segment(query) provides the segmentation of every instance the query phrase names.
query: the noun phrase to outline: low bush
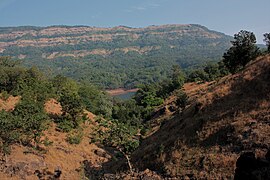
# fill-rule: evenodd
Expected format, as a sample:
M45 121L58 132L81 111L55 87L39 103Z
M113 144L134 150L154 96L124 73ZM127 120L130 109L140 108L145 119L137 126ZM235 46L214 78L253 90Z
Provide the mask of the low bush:
M83 136L83 130L81 129L78 129L74 130L67 135L67 139L66 139L68 143L73 144L80 144L82 140Z

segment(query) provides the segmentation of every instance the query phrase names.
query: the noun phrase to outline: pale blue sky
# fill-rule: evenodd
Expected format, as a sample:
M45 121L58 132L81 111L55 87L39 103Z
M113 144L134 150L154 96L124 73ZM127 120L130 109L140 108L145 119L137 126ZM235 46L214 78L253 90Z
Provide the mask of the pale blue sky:
M212 29L232 35L242 29L256 32L258 42L262 44L262 34L266 32L270 32L270 16L269 14L270 0L0 0L0 26L14 26L29 25L38 26L61 25L83 25L109 27L123 25L134 27L144 27L149 25L170 24L200 24Z

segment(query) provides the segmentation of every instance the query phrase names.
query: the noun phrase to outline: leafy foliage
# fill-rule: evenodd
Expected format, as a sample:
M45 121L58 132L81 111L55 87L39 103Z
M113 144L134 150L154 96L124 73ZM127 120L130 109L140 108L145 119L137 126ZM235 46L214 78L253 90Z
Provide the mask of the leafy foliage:
M120 122L116 120L110 121L108 121L102 118L100 118L96 121L100 124L99 125L93 133L92 136L92 142L100 142L104 144L105 145L114 147L118 149L126 154L128 154L135 150L139 145L139 141L135 136L137 133L137 129L127 124Z
M19 95L21 99L20 103L16 106L15 110L11 112L1 112L1 117L0 140L3 148L8 146L13 143L29 143L33 140L38 143L43 130L46 128L46 123L49 119L44 111L44 104L48 98L56 98L61 104L63 113L57 117L52 117L58 128L65 132L75 132L72 130L79 128L80 124L85 120L85 116L83 113L85 107L90 110L95 110L94 113L102 115L107 118L111 118L112 112L112 100L108 95L92 85L80 84L69 78L59 75L50 80L46 77L35 67L27 69L20 67L17 62L8 57L0 57L0 83L1 97L7 99L10 94L15 95ZM72 143L79 143L79 134L70 134L67 139Z
M189 69L198 64L202 64L208 61L218 61L221 57L222 53L229 47L230 36L210 30L200 25L190 25L188 26L174 26L151 28L139 29L133 31L122 29L109 29L101 31L86 32L82 31L76 34L72 33L65 34L65 32L51 35L43 35L39 33L35 36L28 34L17 39L12 39L0 38L0 42L13 41L21 39L38 40L41 38L48 38L48 42L52 38L60 37L63 38L77 38L78 44L74 45L73 44L63 43L52 46L27 46L23 47L15 46L8 46L2 54L18 58L21 54L27 57L21 61L23 65L29 67L36 65L45 73L53 76L60 74L74 79L78 81L89 83L105 88L111 89L120 87L131 88L135 87L140 84L145 84L161 82L169 77L170 73L170 69L172 65L178 65L184 69ZM106 35L113 35L112 40L104 41L100 40L94 41L89 41L79 40L83 36L92 36L93 33L101 36ZM20 31L21 29L28 30L32 29L38 32L46 28L34 27L21 28L1 28L0 34L10 33L14 31ZM98 54L92 53L81 56L74 57L70 56L59 56L62 55L75 54L79 52L90 52L102 49L109 54ZM48 57L54 53L58 53L53 58L51 61ZM117 33L124 34L121 36L114 35ZM132 50L135 46L138 50ZM66 26L67 30L72 27ZM134 35L139 38L133 38ZM126 51L129 47L131 50ZM210 35L210 37L204 34Z
M14 95L28 96L28 97L37 101L41 101L43 102L49 98L47 97L52 97L54 93L53 92L52 85L35 66L29 69L25 69L19 66L16 65L18 64L9 58L5 57L0 57L0 88L1 90L11 94Z
M182 110L186 108L187 103L188 99L188 97L186 93L184 91L180 90L176 95L177 97L176 101L176 105L180 107Z
M142 123L143 119L143 115L144 109L142 106L137 105L135 100L133 99L126 101L119 101L115 100L112 113L112 117L113 119L117 119L120 122L131 125L131 126L140 127Z
M14 143L19 143L30 144L33 139L37 143L39 143L41 135L42 135L42 131L46 129L46 123L48 119L47 115L44 113L43 108L40 104L34 101L30 100L26 100L22 99L20 103L16 106L15 110L11 113L3 111L0 112L0 126L1 124L0 133L0 141L2 144L2 148Z
M225 67L224 63L221 61L222 62L214 63L209 63L203 68L201 68L197 69L190 72L189 73L187 77L187 82L207 82L215 80L221 77L223 77L229 74L229 70Z
M41 73L35 68L25 69L17 66L17 62L14 61L7 57L0 57L1 74L0 79L0 85L1 91L7 94L20 95L21 97L20 103L16 105L15 109L11 112L2 111L0 116L0 122L1 126L0 131L0 140L2 144L2 147L8 147L9 144L18 143L30 144L33 139L35 143L39 143L42 131L46 129L46 126L48 118L44 111L43 105L45 100L47 99L52 90L47 81L43 77Z
M233 45L223 56L224 60L223 61L225 65L230 71L232 73L234 73L245 66L248 62L256 58L259 54L259 49L256 45L256 38L254 34L254 33L247 31L241 30L240 32L234 35L234 41L231 41L232 45Z
M71 144L80 144L82 140L83 136L83 130L80 128L78 129L73 130L73 132L70 132L67 137L67 142Z
M112 98L110 98L107 94L96 87L92 85L89 85L84 83L82 84L81 84L79 88L78 93L81 98L83 104L86 108L88 110L97 115L102 115L106 118L110 118L112 115L112 111L113 105Z
M270 33L265 33L264 36L264 43L265 41L268 49L268 53L270 53Z
M61 117L61 121L68 121L70 124L71 122L72 127L78 127L81 121L82 121L83 111L83 107L79 96L74 94L62 94L60 98L60 102L62 106L63 113Z

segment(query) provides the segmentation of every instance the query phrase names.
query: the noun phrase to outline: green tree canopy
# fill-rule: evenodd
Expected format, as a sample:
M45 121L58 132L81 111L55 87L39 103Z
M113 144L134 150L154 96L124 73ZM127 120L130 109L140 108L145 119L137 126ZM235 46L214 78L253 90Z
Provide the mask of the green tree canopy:
M11 60L12 59L8 56L3 56L1 57L0 58L0 67L13 67L19 64L19 61Z
M270 53L270 33L265 33L264 36L264 43L265 41L268 49L268 53Z
M174 90L175 89L182 87L185 81L185 77L179 65L173 65L172 68L172 82L174 86Z
M253 32L245 31L246 30L241 30L241 31L234 35L234 39L232 42L231 40L232 46L228 51L224 53L223 57L223 61L225 65L230 71L231 73L235 73L236 72L242 68L250 61L256 58L259 54L259 49L256 45L256 38Z

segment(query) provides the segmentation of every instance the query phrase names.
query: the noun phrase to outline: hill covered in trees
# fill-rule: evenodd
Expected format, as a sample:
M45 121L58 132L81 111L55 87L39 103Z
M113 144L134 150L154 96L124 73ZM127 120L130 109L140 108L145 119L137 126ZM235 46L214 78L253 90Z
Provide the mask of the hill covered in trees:
M121 26L110 28L102 28L82 26L71 26L31 27L4 27L0 28L0 55L5 56L10 56L22 60L23 65L30 67L34 65L39 67L44 72L51 75L61 74L80 81L89 82L102 87L109 88L117 88L119 87L132 88L141 83L150 83L164 80L169 75L172 65L176 64L180 65L182 69L189 69L195 66L210 61L219 61L224 51L230 47L230 41L232 37L226 35L215 31L210 30L202 25L174 25L152 26L144 28L133 28Z

